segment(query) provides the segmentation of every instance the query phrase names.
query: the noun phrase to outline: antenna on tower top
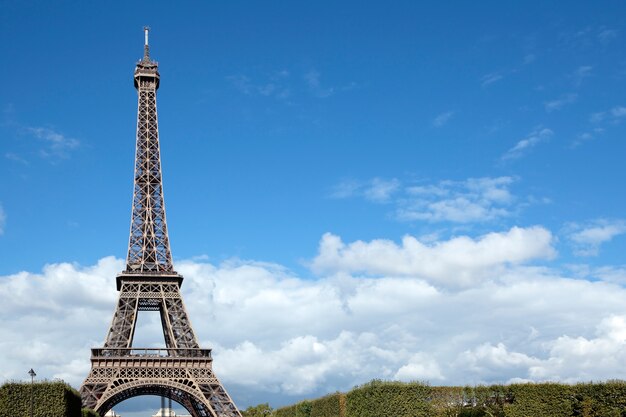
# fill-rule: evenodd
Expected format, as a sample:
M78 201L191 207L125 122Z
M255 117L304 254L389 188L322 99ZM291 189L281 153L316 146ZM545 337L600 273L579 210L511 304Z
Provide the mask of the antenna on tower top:
M148 34L150 30L151 29L147 26L144 26L145 41L144 48L144 61L149 61L149 53Z

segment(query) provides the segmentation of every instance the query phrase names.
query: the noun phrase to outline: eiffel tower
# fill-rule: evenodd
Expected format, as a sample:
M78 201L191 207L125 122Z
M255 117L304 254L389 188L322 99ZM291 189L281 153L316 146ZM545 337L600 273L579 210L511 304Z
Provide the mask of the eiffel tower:
M134 85L138 92L138 108L134 189L129 246L126 268L116 278L119 297L113 319L103 347L91 349L91 370L80 389L83 405L95 410L102 416L115 405L129 398L142 395L155 395L171 399L181 404L195 417L242 417L212 369L211 349L200 348L187 314L180 291L183 278L173 267L167 230L163 194L156 103L156 94L160 81L157 62L150 59L148 41L149 28L145 27L144 55L134 70ZM159 311L166 347L162 349L132 347L132 343L139 311Z

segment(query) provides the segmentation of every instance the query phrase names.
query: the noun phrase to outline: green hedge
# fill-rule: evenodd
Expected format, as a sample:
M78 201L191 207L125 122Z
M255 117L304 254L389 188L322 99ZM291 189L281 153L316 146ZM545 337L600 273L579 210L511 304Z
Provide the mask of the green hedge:
M496 417L505 417L504 407L512 402L512 394L508 386L500 385L492 385L490 386L477 386L473 388L475 408L481 410L485 416Z
M440 387L431 387L428 401L432 409L430 415L437 417L457 417L467 409L469 404L472 404L474 395L471 388L439 386Z
M336 393L311 401L306 401L276 410L275 417L536 417L626 417L626 381L609 381L601 383L581 383L574 385L551 383L534 383L465 387L433 387L420 383L385 382L375 380L367 384L356 387L346 394Z
M33 417L82 417L81 404L81 399L79 393L64 382L38 382L31 385L31 383L23 383L11 382L5 384L0 387L0 417L23 417L30 415L31 393L32 387L33 399Z
M512 402L504 406L504 413L506 417L571 417L573 414L573 401L576 386L552 383L529 383L525 384L513 384L508 386Z
M302 401L302 402L289 406L280 408L275 410L275 417L310 417L311 413L312 403L309 401Z
M100 417L100 415L93 410L92 409L84 408L82 410L82 417Z
M604 383L595 383L579 384L575 386L575 392L573 406L574 415L582 417L621 417L626 415L626 381L609 381Z
M341 393L334 393L321 398L311 401L311 410L310 417L345 417L345 395Z
M417 383L386 382L376 380L355 388L346 395L346 417L426 417L432 415L429 400L431 388L425 384Z

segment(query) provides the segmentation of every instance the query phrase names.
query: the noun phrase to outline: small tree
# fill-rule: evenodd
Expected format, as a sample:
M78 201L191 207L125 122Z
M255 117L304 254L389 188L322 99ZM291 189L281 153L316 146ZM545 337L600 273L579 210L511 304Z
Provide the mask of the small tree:
M259 404L255 406L250 406L245 410L241 412L243 417L268 417L272 416L274 410L270 407L268 403L262 403L264 404Z

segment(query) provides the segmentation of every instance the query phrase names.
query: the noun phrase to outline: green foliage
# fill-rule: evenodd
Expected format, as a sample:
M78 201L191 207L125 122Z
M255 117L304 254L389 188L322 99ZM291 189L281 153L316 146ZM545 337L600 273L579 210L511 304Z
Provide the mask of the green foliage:
M310 401L303 401L296 404L289 406L276 409L275 414L276 417L310 417L311 413L312 405Z
M94 410L87 408L83 408L82 411L82 417L100 417Z
M311 401L311 408L310 417L345 417L345 395L338 392L315 400Z
M33 417L82 417L81 404L81 399L79 393L64 382L39 382L34 384L10 382L5 384L0 387L0 417L21 417L30 415L31 393L32 387L33 409Z
M296 417L297 413L297 404L293 405L279 408L275 410L275 417Z
M375 380L369 383L355 388L346 395L346 417L426 417L431 415L431 406L428 400L431 393L431 388L425 384L417 383L386 382Z
M432 408L432 415L436 417L457 417L464 411L465 407L471 399L469 398L465 388L461 387L455 387L440 386L436 387L431 387L429 402Z
M310 401L305 400L297 404L296 409L296 417L310 417L311 413L312 405Z
M504 406L512 401L512 395L508 387L501 385L492 385L490 386L477 386L473 388L474 396L474 401L475 407L483 412L486 417L505 417Z
M551 383L499 385L467 387L433 387L418 383L386 382L376 380L355 388L346 394L336 393L311 401L306 401L276 410L275 417L626 417L626 381L612 381L571 385ZM257 417L250 414L243 417Z
M241 412L243 417L269 417L273 415L273 410L268 403L262 403L264 404L259 404L255 406L250 406L245 410Z
M505 417L535 417L539 416L548 417L571 417L573 414L573 406L572 401L575 388L569 385L550 383L530 384L514 384L509 386L512 402L504 406Z
M626 415L626 382L622 381L607 381L607 382L598 384L598 383L577 384L575 387L575 394L573 400L573 416L588 417L621 417Z

